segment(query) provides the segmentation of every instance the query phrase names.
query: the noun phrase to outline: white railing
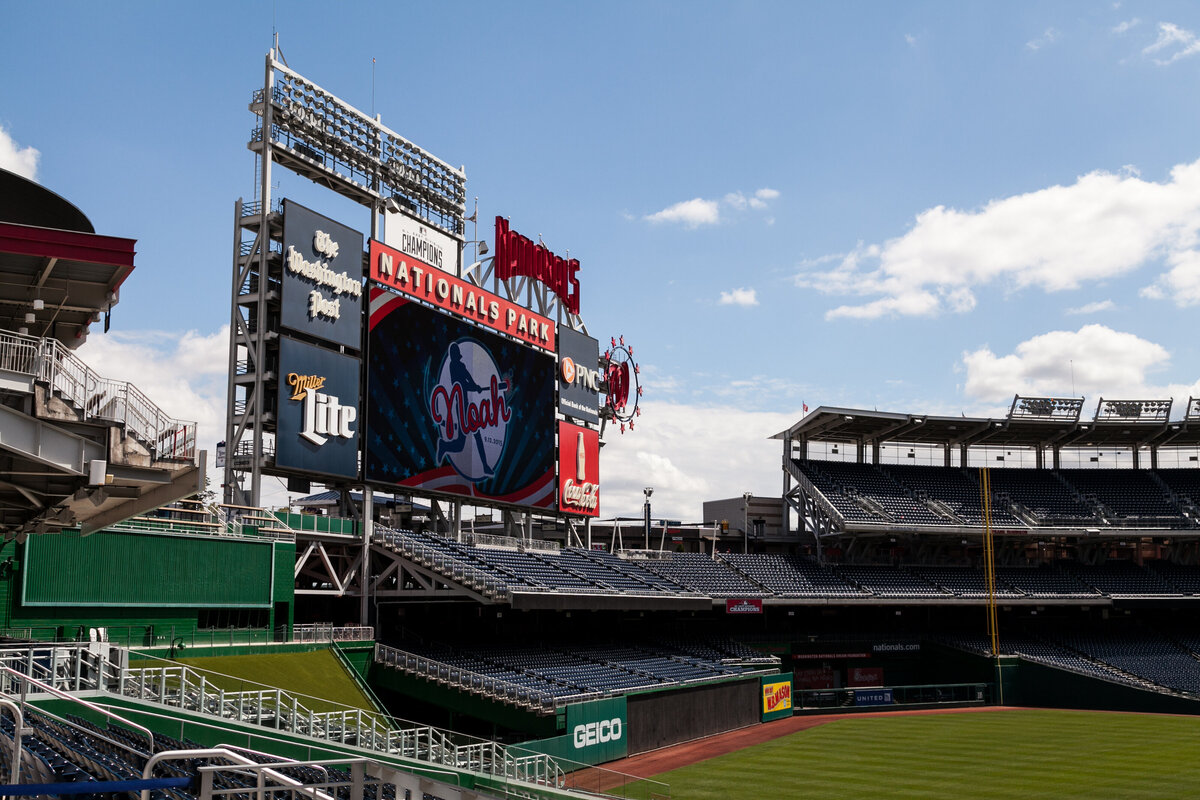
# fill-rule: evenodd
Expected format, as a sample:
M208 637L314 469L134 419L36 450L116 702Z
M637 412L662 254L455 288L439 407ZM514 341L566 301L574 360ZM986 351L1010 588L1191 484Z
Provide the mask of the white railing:
M486 695L510 704L548 711L560 705L604 696L602 692L579 693L566 697L556 698L553 694L422 656L377 643L375 647L374 662L401 670L409 674L430 679L443 684Z
M314 623L293 625L292 642L299 642L369 641L374 641L374 628L370 626L335 626L331 624Z
M210 680L207 675L182 665L169 665L119 671L115 686L109 688L123 696L196 713L247 723L364 749L473 772L527 781L526 775L545 775L547 779L535 782L558 786L565 773L551 756L538 755L511 758L503 745L385 716L367 710L345 707L317 712L296 695L281 689L258 687L233 692Z
M506 598L509 594L508 586L496 578L438 549L404 535L403 532L376 526L375 541L392 549L410 560L423 565L456 582L493 599Z
M513 537L479 533L465 533L462 538L465 544L483 547L489 547L522 551L551 553L558 554L561 550L561 545L557 542L541 540L530 540Z
M168 416L131 383L104 378L96 373L68 348L56 339L27 337L8 331L0 331L0 368L28 375L47 384L64 400L76 408L88 419L103 419L123 424L127 433L148 447L156 458L191 459L196 455L196 423L181 421Z

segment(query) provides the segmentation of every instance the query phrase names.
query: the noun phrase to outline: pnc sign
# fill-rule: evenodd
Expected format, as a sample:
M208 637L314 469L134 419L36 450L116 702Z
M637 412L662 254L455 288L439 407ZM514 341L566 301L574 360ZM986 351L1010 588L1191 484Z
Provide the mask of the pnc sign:
M599 368L599 344L596 339L563 325L558 329L558 373L559 413L583 423L597 424L599 420L599 407L601 387L605 377Z

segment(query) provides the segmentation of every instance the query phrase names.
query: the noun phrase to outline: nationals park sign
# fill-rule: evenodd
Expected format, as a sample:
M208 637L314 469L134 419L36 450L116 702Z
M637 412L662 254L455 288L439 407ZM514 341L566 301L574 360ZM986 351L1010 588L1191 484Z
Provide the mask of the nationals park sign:
M556 327L553 321L517 304L448 273L433 269L398 250L372 238L369 249L370 278L403 294L422 301L551 353L556 351Z

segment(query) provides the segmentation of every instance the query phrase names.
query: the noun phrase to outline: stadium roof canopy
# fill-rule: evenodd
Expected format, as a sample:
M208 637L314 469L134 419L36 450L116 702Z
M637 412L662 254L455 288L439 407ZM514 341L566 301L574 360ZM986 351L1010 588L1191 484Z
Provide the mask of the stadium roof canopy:
M91 323L117 303L118 289L134 268L135 240L96 234L90 221L75 206L42 186L0 168L0 329L15 331L25 328L31 336L55 338L72 348L83 342Z
M1190 399L1184 419L1170 419L1171 400L1100 401L1093 419L1078 419L1083 399L1017 398L1008 416L999 418L910 414L821 406L770 439L833 443L888 442L944 447L1080 448L1200 447L1200 399ZM1075 413L1062 413L1065 407Z

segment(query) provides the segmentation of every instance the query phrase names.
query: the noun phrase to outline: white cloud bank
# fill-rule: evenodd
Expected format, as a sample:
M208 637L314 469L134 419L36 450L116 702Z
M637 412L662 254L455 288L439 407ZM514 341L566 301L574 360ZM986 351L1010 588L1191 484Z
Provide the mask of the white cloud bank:
M689 229L693 229L707 225L716 225L722 221L721 211L722 207L735 211L762 210L768 207L769 202L779 197L780 191L769 188L761 188L748 196L741 191L728 193L720 200L697 198L679 202L652 214L645 215L643 219L653 224L680 224Z
M653 487L652 516L692 522L701 522L703 501L741 496L746 490L758 495L779 496L782 490L781 443L767 438L795 423L801 416L799 410L788 413L744 410L736 405L702 407L670 402L645 402L636 430L622 435L608 428L601 460L601 513L604 517L638 515L644 500L643 487Z
M31 180L36 180L37 170L41 152L31 146L21 147L4 128L0 125L0 168L13 172Z
M859 304L842 305L827 311L826 318L872 319L887 316L932 316L946 311L962 313L975 308L975 288L1000 282L1010 289L1038 288L1047 292L1075 289L1085 284L1125 275L1162 258L1170 268L1142 291L1146 297L1172 299L1181 307L1200 304L1200 165L1200 161L1174 167L1167 182L1144 181L1133 171L1088 173L1069 186L1058 185L989 202L980 210L964 211L938 206L920 212L908 233L880 244L859 245L827 271L801 271L795 278L796 285L829 294L875 298Z
M987 347L963 354L962 361L966 374L965 393L972 398L984 401L1010 400L1014 393L1037 396L1086 396L1093 401L1100 396L1123 399L1156 399L1175 397L1180 408L1189 396L1200 394L1200 380L1187 384L1157 383L1152 376L1168 366L1171 354L1162 346L1130 333L1117 331L1099 324L1089 324L1075 331L1058 330L1038 335L1018 344L1010 355L997 355Z
M1158 28L1158 37L1153 43L1143 49L1143 55L1149 56L1154 55L1154 62L1162 67L1184 58L1200 53L1200 41L1193 32L1179 27L1173 23L1165 22L1160 22Z
M720 294L719 305L733 305L747 307L758 306L758 302L755 289L740 287L727 292L723 290Z

